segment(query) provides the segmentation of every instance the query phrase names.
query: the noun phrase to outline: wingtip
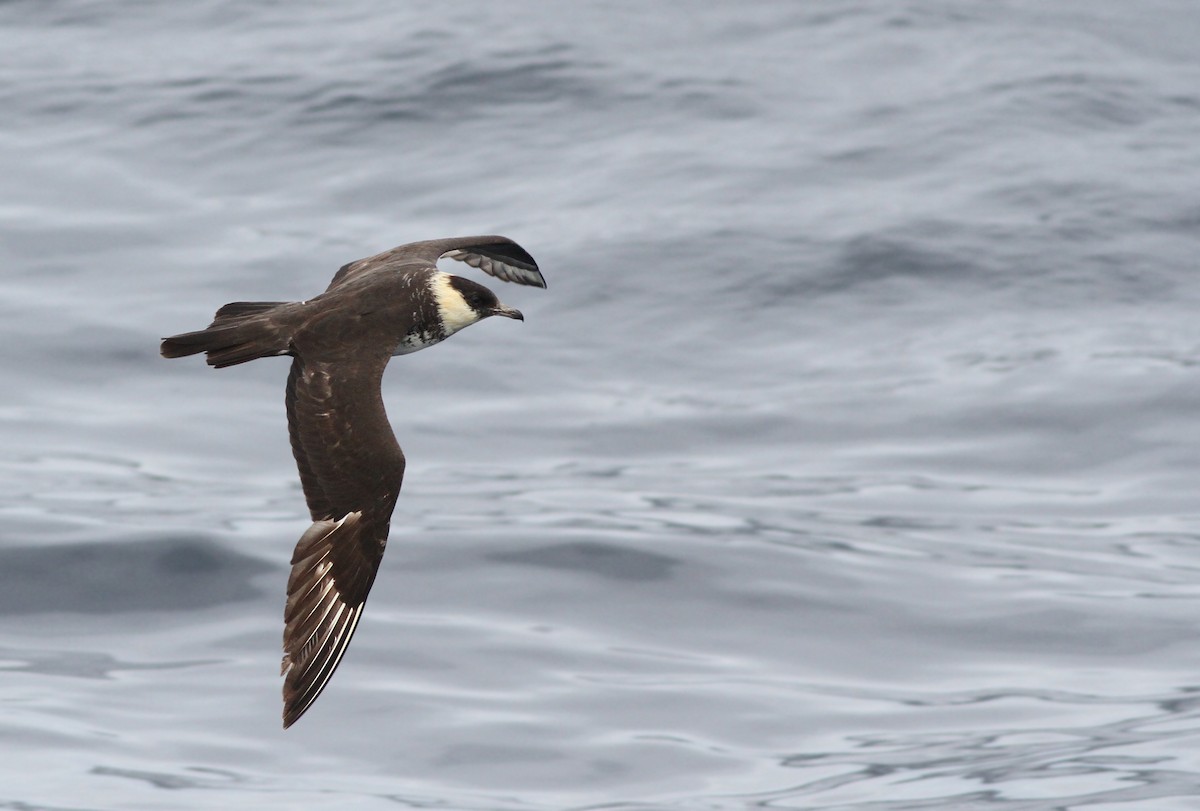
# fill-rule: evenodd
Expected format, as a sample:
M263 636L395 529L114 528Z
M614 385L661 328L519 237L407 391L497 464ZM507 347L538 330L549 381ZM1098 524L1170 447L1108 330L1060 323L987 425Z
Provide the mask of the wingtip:
M454 246L442 255L465 263L503 281L546 289L545 278L533 257L521 246L509 238L500 236L456 238L450 242Z
M293 691L289 691L285 683L283 694L282 728L286 730L298 721L310 707L312 702L304 702L297 700L301 697ZM282 675L286 676L290 664L285 656Z
M282 729L288 729L298 721L311 707L315 700L315 696L307 698L299 691L289 689L289 685L285 684L283 692ZM287 676L288 665L285 664L283 675Z
M379 534L367 535L378 544L376 553L356 571L353 550L372 545L360 535L365 531L377 534L380 525L362 521L362 511L353 511L336 521L325 519L315 521L300 539L295 549L284 615L283 655L281 666L284 682L282 693L284 729L289 727L305 714L322 693L340 664L356 629L382 553ZM351 558L339 558L339 548ZM339 577L349 578L339 584ZM386 539L386 523L382 535Z

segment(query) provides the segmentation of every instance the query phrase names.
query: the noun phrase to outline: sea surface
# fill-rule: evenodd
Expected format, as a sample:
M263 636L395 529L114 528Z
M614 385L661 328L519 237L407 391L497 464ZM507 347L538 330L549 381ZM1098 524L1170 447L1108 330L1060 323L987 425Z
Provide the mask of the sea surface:
M610 2L307 2L7 0L0 14L0 808L21 811L325 810L590 811L1181 811L1200 808L1200 13L1194 0ZM524 324L495 318L389 366L383 395L409 465L384 564L353 645L324 695L295 727L283 732L277 667L290 550L309 522L287 441L283 358L219 370L157 356L161 336L202 327L225 301L303 299L321 291L340 264L413 240L478 233L510 235L539 259L549 290L510 286L448 261L526 313Z

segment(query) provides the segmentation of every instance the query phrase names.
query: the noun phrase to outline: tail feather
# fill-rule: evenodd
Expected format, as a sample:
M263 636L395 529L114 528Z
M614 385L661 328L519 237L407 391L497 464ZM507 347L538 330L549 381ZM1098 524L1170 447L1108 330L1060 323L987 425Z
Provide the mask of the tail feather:
M221 307L216 313L210 328L224 325L245 316L259 314L277 307L287 302L232 302Z
M282 302L235 302L219 308L209 328L168 337L161 342L162 357L176 358L205 352L209 365L219 368L246 362L257 358L285 354L289 351L290 331L274 311L286 303Z

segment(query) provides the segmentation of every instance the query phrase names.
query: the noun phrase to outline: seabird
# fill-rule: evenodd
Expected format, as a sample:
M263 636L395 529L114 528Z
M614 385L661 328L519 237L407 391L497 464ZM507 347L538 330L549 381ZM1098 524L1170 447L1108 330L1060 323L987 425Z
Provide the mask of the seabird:
M405 457L391 429L382 401L381 378L390 357L420 351L493 314L524 321L521 311L503 305L490 290L474 281L439 271L435 262L448 256L504 281L543 288L547 285L534 259L521 246L503 236L475 236L415 242L341 267L324 293L303 302L233 302L219 309L208 328L163 339L160 353L168 359L206 352L208 365L221 368L268 356L293 356L285 397L291 445L313 524L300 538L291 561L283 640L283 726L290 727L313 704L338 666L356 628L382 558L405 467Z

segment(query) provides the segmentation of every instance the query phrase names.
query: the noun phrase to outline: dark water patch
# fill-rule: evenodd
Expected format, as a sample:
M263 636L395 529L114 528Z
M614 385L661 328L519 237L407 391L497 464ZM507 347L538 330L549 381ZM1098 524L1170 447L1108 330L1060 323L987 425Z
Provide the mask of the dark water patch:
M477 61L462 61L434 72L428 79L424 94L427 102L436 102L438 109L454 109L457 116L478 107L553 102L569 98L575 103L594 101L599 94L599 87L579 74L580 64L572 59L557 58L547 59L545 52L504 55L488 64Z
M613 324L636 335L654 334L655 341L670 341L687 334L696 327L707 329L739 319L746 308L758 306L763 296L757 286L770 280L778 262L786 261L787 254L778 248L775 239L741 229L716 228L682 235L673 232L632 238L618 242L597 242L582 253L563 257L556 262L571 273L555 309L574 318ZM671 323L669 330L661 330L662 307L669 303L670 309L679 308L690 315ZM649 351L653 346L640 346L639 351ZM787 274L793 265L779 270Z
M921 288L935 286L940 290L946 287L989 281L989 275L978 254L974 257L954 250L944 237L950 234L961 235L961 227L949 224L926 224L916 228L909 228L902 234L867 234L851 238L838 246L824 246L821 261L809 260L799 267L795 264L763 277L754 289L754 299L761 306L773 307L792 306L811 297L855 293L865 300L890 300L895 297L918 293ZM940 231L943 239L939 241L918 237L915 231ZM792 255L799 257L812 256L814 251L810 249Z
M595 542L579 542L548 546L521 552L487 554L487 559L497 562L566 570L585 573L608 579L637 582L669 580L674 567L679 565L682 561L662 555Z
M754 87L745 82L729 78L722 80L701 80L680 77L665 79L658 84L653 97L659 105L666 104L676 113L717 121L732 121L753 119L764 112Z
M364 138L388 137L390 146L406 143L411 150L430 150L429 127L451 127L459 133L484 125L497 134L519 128L519 115L529 115L528 127L563 107L597 111L620 103L612 87L591 77L597 67L551 46L534 51L493 54L482 54L447 65L440 59L429 59L400 71L386 59L378 61L368 75L335 78L318 84L299 85L271 106L285 116L280 127L271 129L271 137L288 141L316 139L321 143L362 145ZM529 111L509 118L504 109L513 108Z
M147 93L158 96L155 102L147 105L130 124L138 129L160 127L171 131L178 124L204 118L227 122L243 122L252 116L263 125L265 112L277 109L280 102L304 84L301 77L282 75L244 76L233 78L196 75L191 77L155 82L146 88Z
M176 662L142 663L126 662L106 653L87 651L61 651L0 648L0 659L6 663L0 667L0 671L8 673L28 673L41 675L103 680L111 678L114 673L132 671L167 670L209 664L215 660L196 660Z
M93 27L97 24L111 19L113 14L112 7L104 3L80 3L69 0L46 0L46 2L22 0L5 0L0 7L6 14L11 13L10 20L20 24L35 26L39 29L49 28L54 29L73 27Z
M982 92L1011 120L1051 131L1081 131L1089 134L1106 129L1121 129L1138 126L1155 116L1160 105L1146 86L1140 81L1084 72L1056 72L1022 78L1016 81L1001 82L982 88Z
M58 333L39 337L37 341L21 346L0 346L0 359L10 358L26 368L42 365L55 369L56 374L76 384L116 390L127 375L135 378L156 367L162 360L158 350L160 336L154 333L133 331L103 324L81 324L65 325L58 323ZM46 322L30 312L21 315L35 327ZM77 404L81 410L86 410L86 404L81 397Z
M254 577L275 569L260 559L234 552L202 537L173 536L152 540L121 542L115 541L58 545L42 547L12 546L0 550L0 615L58 612L95 614L154 611L185 611L252 599L262 594L253 584Z
M377 86L358 83L340 83L313 90L300 99L292 123L298 127L310 126L317 122L332 122L346 128L368 126L405 121L432 121L431 110L424 109L410 96L399 93L380 93Z
M1144 657L1180 644L1194 643L1198 634L1183 620L1164 624L1159 617L1139 623L1134 619L1132 610L1122 616L1125 634L1112 634L1112 615L1098 616L1094 613L1062 607L1046 610L989 617L986 621L962 622L953 619L939 623L938 633L942 640L963 651L978 646L993 654L1018 654L1050 657L1065 655L1098 657ZM1011 567L1029 570L1027 566ZM1136 627L1137 633L1128 633Z
M889 279L906 278L943 282L971 276L972 265L961 256L948 255L928 247L920 247L897 238L870 235L852 239L843 249L841 262L826 277L826 291L837 292L860 286L875 286Z
M11 811L99 811L99 807L90 807L86 808L78 806L71 806L47 805L40 803L35 804L17 801L9 802L0 801L0 809L8 809Z
M185 770L186 774L148 771L102 766L96 766L90 771L94 775L124 778L143 782L155 788L171 790L214 788L224 788L230 785L248 782L247 778L235 772L223 769L193 767Z

